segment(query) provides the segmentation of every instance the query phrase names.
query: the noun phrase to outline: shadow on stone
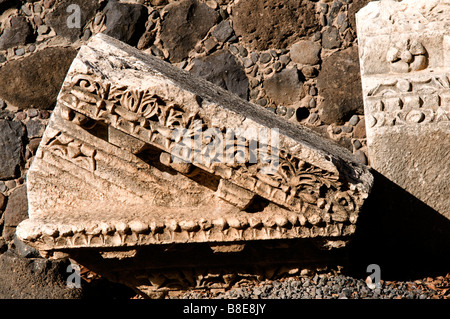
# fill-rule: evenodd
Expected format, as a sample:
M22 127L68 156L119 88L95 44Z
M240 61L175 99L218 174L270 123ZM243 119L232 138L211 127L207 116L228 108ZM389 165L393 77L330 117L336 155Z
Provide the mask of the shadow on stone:
M108 284L120 286L122 284L134 290L144 298L163 298L171 290L208 289L212 288L229 289L238 283L249 282L257 283L266 280L276 280L290 276L302 270L336 270L346 262L347 254L345 248L341 249L325 250L320 248L320 239L316 241L309 239L289 239L287 240L251 241L177 244L145 246L131 249L126 247L99 250L90 248L71 250L66 250L74 260L108 280ZM122 291L127 291L124 286Z
M450 266L450 221L439 213L392 182L378 172L373 170L375 180L371 194L364 204L356 230L355 236L349 249L349 269L350 275L364 277L371 275L365 271L369 264L378 264L381 269L381 280L411 280L448 273Z
M78 299L82 297L83 289L72 289L67 287L66 280L67 275L65 271L68 265L68 261L52 261L41 258L25 258L8 251L0 256L0 299Z
M39 257L25 257L18 254L19 252L16 246L15 251L9 250L0 255L0 299L98 299L129 299L137 295L134 291L123 285L111 282L102 277L97 278L87 281L83 278L80 278L80 288L71 288L67 284L69 277L74 271L67 271L70 264L70 259L50 260Z

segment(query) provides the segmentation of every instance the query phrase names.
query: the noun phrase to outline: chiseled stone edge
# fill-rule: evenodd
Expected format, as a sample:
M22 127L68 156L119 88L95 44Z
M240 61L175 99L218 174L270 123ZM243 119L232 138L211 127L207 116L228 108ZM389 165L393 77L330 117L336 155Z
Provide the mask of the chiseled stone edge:
M216 87L211 87L210 83L201 79L196 79L197 83L191 83L191 75L184 71L176 69L164 62L148 56L139 51L105 35L99 34L92 40L106 42L131 56L135 55L133 63L142 64L151 59L150 65L156 69L151 71L158 74L167 67L168 77L173 76L181 83L188 83L188 88L183 88L194 92L198 91L195 85L201 84L202 88L207 91L207 96L219 105L223 103L225 109L250 119L260 125L280 128L280 132L302 146L307 148L309 153L316 153L314 157L323 159L336 170L347 178L349 183L361 192L364 199L372 187L373 178L366 166L358 163L351 153L319 136L306 128L287 123L276 117L269 111L237 98L229 92ZM274 221L267 221L254 227L250 227L250 221L226 221L230 230L235 229L238 233L213 227L207 230L203 228L203 222L197 221L176 221L178 227L188 234L187 238L179 238L182 242L191 241L212 241L211 232L220 234L218 241L278 238L299 238L302 233L308 237L348 236L354 232L357 215L347 216L350 221L349 225L340 224L328 225L324 228L314 226L322 220L306 221L311 224L312 233L297 219L306 217L298 216L290 221L286 216L277 218L278 222ZM56 226L53 222L36 218L25 222L18 227L18 236L27 241L36 243L41 247L75 247L85 247L97 242L100 248L108 244L102 240L108 237L108 232L104 233L98 231L98 225L88 228L75 226L75 231L67 225L60 224ZM162 225L152 230L151 226L146 230L151 237L145 235L145 231L140 233L135 231L134 239L128 242L124 239L133 237L125 236L127 231L134 232L123 222L117 231L115 224L113 233L118 235L121 240L112 240L111 246L161 243L158 231L165 230L161 234L166 234L167 242L173 242L177 232ZM75 234L83 240L78 245L74 238ZM103 235L101 242L95 240L95 235ZM263 238L257 237L258 228L260 233L264 233ZM279 229L278 233L271 234L273 229ZM212 220L205 223L214 225ZM45 242L44 238L53 238ZM101 70L96 70L101 74Z
M372 1L356 14L356 21L360 54L361 78L363 91L368 151L373 168L448 219L450 215L448 200L448 180L446 176L448 163L444 160L448 146L444 137L450 132L450 55L448 50L450 41L450 0L406 0L399 2L391 0ZM426 157L432 153L431 159Z
M245 240L254 240L325 237L333 238L337 241L354 233L358 214L354 212L349 214L330 213L313 214L306 216L294 212L288 213L284 211L272 217L267 213L221 217L214 220L202 219L187 220L180 218L180 220L152 221L133 220L113 221L95 221L95 217L89 221L80 221L68 214L63 218L63 212L59 213L54 212L47 217L44 211L37 214L20 224L17 230L18 237L36 247L44 250L90 247L104 247L137 246L153 244L199 242L214 242ZM53 119L49 125L53 130L58 131L58 127L66 121L59 117ZM58 107L53 113L58 116L60 112ZM58 124L53 123L58 119Z
M286 136L286 142L297 143L312 159L318 159L311 164L332 170L336 169L340 172L353 173L353 177L358 184L362 191L369 193L374 179L367 166L361 164L358 160L350 151L330 140L324 138L307 127L288 122L277 116L271 111L237 97L236 95L201 78L196 77L184 70L175 67L160 59L142 52L126 44L99 32L86 46L91 48L102 44L114 48L123 55L117 60L121 61L124 57L133 59L128 62L131 68L136 65L160 77L168 79L172 82L195 95L208 97L209 102L262 126L270 128L279 128L279 134ZM101 75L102 71L97 69L97 65L89 65ZM73 65L69 70L71 72Z
M233 129L237 125L236 121L246 127L251 124L268 128L278 128L280 136L280 148L285 148L289 153L318 167L336 173L352 188L364 195L369 195L373 182L373 177L368 167L360 163L354 155L346 149L332 141L324 138L306 127L287 122L276 116L270 111L240 98L230 92L212 84L204 79L195 77L188 72L175 67L162 60L144 53L115 39L102 34L97 34L85 47L81 48L78 56L70 68L65 82L69 83L76 72L96 74L110 81L120 83L120 79L113 74L108 75L106 70L117 68L135 69L139 72L147 72L152 74L152 84L168 82L170 87L201 98L207 106L206 113L215 114L213 109L220 108L224 111L222 115L233 114L232 121L226 121L222 125L229 125ZM62 104L70 108L64 101L64 85L60 95ZM120 77L129 82L128 75ZM92 56L84 58L87 54ZM113 56L110 52L114 52Z
M223 242L253 240L286 239L301 238L327 238L331 241L338 242L342 239L346 239L355 232L357 216L352 214L348 220L322 226L317 226L322 222L321 218L309 220L302 215L285 215L279 214L265 219L241 216L220 217L213 220L205 219L177 221L173 219L163 220L144 221L135 219L130 221L120 220L106 222L102 221L93 221L75 224L60 223L41 219L28 219L21 223L17 229L16 234L22 240L42 250L50 250L92 247L144 246L155 244L207 242Z

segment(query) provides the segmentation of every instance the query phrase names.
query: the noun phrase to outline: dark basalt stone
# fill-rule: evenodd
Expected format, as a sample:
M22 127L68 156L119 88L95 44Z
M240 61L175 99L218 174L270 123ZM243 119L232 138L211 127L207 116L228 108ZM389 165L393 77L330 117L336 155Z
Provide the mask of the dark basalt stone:
M165 8L166 13L161 24L161 32L160 36L165 48L169 50L169 60L172 62L181 62L194 47L199 40L203 39L209 30L218 22L219 14L205 4L201 3L196 0L186 0L179 2L171 3Z

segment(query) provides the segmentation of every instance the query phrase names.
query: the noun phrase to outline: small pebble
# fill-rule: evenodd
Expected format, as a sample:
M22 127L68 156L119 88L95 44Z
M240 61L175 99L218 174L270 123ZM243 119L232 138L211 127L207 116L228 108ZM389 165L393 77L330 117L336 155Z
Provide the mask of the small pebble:
M228 18L228 14L227 11L221 8L219 10L220 17L221 15L222 20L224 20Z
M154 10L150 13L149 17L151 20L155 20L159 18L160 16L159 12L158 10Z
M239 40L237 36L236 35L232 35L228 40L228 42L233 43L237 43Z
M326 16L322 14L321 16L320 14L320 23L322 26L326 26L327 24L327 20Z
M86 29L83 34L82 39L84 41L86 41L91 37L92 33L90 29Z
M209 53L215 49L215 48L218 44L216 40L212 38L208 38L205 42L204 44L206 52L207 53Z
M296 110L294 109L296 108L288 108L286 114L286 118L289 119L293 116Z
M28 117L32 118L38 116L39 112L37 109L28 109L27 111Z
M316 68L312 66L307 65L302 68L302 72L306 78L313 78L317 76L318 74L318 72Z
M24 5L22 5L21 9L24 14L28 16L31 16L32 15L32 11L31 10L28 6Z
M351 133L353 129L351 126L344 125L343 127L342 125L342 131L345 133Z
M253 89L252 91L251 89L249 93L250 99L254 99L253 100L257 98L259 95L260 91L257 89Z
M152 55L160 57L163 57L164 55L162 51L158 48L156 46L152 45L150 49L151 49L151 51Z
M344 33L347 28L348 28L348 24L347 20L345 20L340 27L339 30L340 33Z
M38 26L39 26L43 24L43 22L40 16L36 15L33 18L33 20L37 27Z
M239 53L241 56L242 57L246 57L248 54L248 50L244 47L242 46L240 46L238 47Z
M287 55L283 55L281 56L280 56L279 60L282 64L287 65L290 61L291 60L289 56Z
M188 64L188 62L186 61L182 61L179 66L180 69L184 69Z
M47 34L49 31L49 27L47 25L43 24L39 26L37 30L38 34L40 35Z
M312 35L310 39L312 40L310 41L318 41L320 40L322 35L320 31L316 32Z
M224 42L231 37L233 33L233 29L232 29L230 24L229 21L222 21L214 28L211 34L215 39L220 42Z
M34 12L36 13L40 13L42 12L42 8L40 4L39 3L35 3L34 6Z
M32 154L36 154L35 153L41 141L41 138L34 138L29 142L28 147L29 149Z
M263 63L268 63L272 58L271 54L267 52L263 52L260 56L260 62Z
M217 9L218 5L216 1L212 0L208 0L207 2L206 0L206 3L210 8L214 10Z
M16 187L16 184L15 180L7 180L9 181L5 181L5 183L6 187L10 190Z
M254 61L253 63L252 59L248 58L244 58L243 60L243 64L245 68L248 68L254 65Z
M252 78L251 80L250 78L249 84L250 88L254 88L260 84L258 83L260 83L258 79L254 78Z
M256 63L257 62L259 58L259 54L256 52L252 52L250 56L250 59L254 62L252 63Z
M102 20L102 16L101 15L97 15L94 19L94 23L95 25L99 25L100 24Z
M236 55L239 54L239 50L238 49L235 45L231 45L230 47L229 45L229 51L234 54Z
M342 26L342 25L344 22L346 18L346 15L344 13L340 13L337 18L337 22L338 26Z
M22 121L26 119L27 118L27 114L24 112L18 112L17 114L16 112L15 119L21 121Z
M264 75L265 73L267 75L272 73L273 71L273 69L272 68L268 68L264 71Z
M39 113L39 118L42 119L47 119L51 116L50 115L49 111L45 110L40 110Z
M261 98L257 100L256 103L261 106L266 106L267 104L267 99L265 98Z
M353 144L355 149L356 150L360 149L362 146L361 142L358 140L354 140Z
M341 127L333 127L332 132L333 130L333 134L340 134L342 131Z
M20 56L21 56L25 54L25 49L23 48L19 48L15 50L15 55Z
M284 106L279 106L277 109L276 113L281 116L285 116L287 112L287 108Z
M276 72L277 70L277 72L281 70L282 66L282 64L278 61L276 62L275 62L273 66L275 70Z
M350 125L355 126L359 121L359 117L356 115L354 115L350 118L349 123Z
M367 159L367 158L364 152L360 150L357 150L355 153L355 155L358 161L363 164L366 165L368 164Z
M26 149L25 152L25 156L26 160L30 159L33 155L31 151L28 149Z
M43 2L45 8L47 9L51 8L51 7L54 3L55 0L44 0L44 4Z
M258 65L254 65L252 71L250 73L251 77L255 78L257 76L259 68L258 69Z

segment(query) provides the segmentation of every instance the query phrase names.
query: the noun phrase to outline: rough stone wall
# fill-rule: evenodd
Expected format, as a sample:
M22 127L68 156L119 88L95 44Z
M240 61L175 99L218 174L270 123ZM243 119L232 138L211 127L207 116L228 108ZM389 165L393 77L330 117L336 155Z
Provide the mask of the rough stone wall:
M0 0L0 252L14 248L14 233L16 225L27 216L26 195L26 173L38 146L66 72L79 47L96 33L103 32L211 81L262 107L272 110L275 116L310 127L354 152L363 163L367 163L364 119L354 15L368 0L186 0L176 1L168 0L106 1L84 0Z

